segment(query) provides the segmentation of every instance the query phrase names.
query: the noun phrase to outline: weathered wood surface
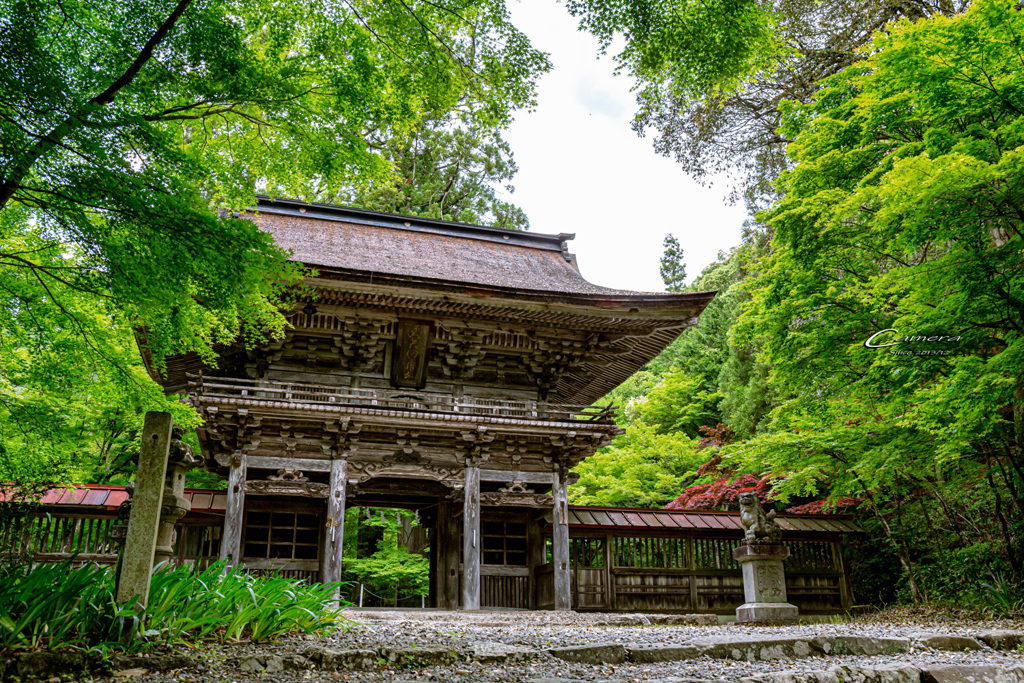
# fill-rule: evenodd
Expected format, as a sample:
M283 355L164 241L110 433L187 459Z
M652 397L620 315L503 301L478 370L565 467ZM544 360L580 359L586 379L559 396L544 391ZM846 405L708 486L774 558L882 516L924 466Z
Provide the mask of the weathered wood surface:
M527 577L530 573L528 567L503 566L485 565L480 568L481 576L523 577Z
M243 525L245 494L245 482L247 467L246 457L240 454L229 471L227 497L222 538L220 552L220 558L227 563L226 567L238 565L242 555L241 544Z
M507 471L490 469L480 469L480 481L495 482L501 482L503 483L518 480L526 484L542 484L546 485L551 483L552 480L550 472Z
M246 570L270 570L293 571L304 571L319 572L320 568L320 564L318 560L293 560L271 559L243 559L242 563Z
M526 521L527 564L530 580L530 590L528 596L528 609L538 609L538 596L536 571L538 567L546 561L546 552L545 541L536 517L530 516Z
M479 468L475 466L466 466L465 471L464 505L463 516L463 564L464 570L462 583L463 589L463 610L480 610L480 557L481 535L480 512L480 489Z
M166 412L148 412L145 417L131 512L128 527L117 599L122 605L137 596L136 606L143 609L147 604L156 546L173 423L171 414Z
M331 472L331 459L295 458L264 456L247 456L247 467L253 469L262 469L279 470L289 466L304 472Z
M552 527L553 541L554 582L554 609L565 611L571 609L571 581L567 489L566 474L563 468L557 466L553 475L553 495L554 507Z
M458 518L456 514L456 504L448 501L442 501L438 507L436 527L436 536L438 544L437 555L437 607L441 609L457 610L459 603L459 572L461 552L459 540Z
M499 607L515 609L527 609L529 605L529 576L497 575L483 575L481 581L481 604L486 607Z
M340 582L342 573L344 527L346 502L347 462L343 457L331 461L331 474L329 488L327 516L325 527L324 540L323 582Z

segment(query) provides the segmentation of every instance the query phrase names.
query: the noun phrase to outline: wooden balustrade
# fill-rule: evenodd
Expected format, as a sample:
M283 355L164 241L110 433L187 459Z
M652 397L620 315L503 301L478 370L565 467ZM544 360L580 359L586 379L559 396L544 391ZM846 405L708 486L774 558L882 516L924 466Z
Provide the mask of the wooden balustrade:
M302 405L367 407L416 412L445 413L548 421L589 422L614 423L615 406L593 406L549 403L529 400L497 399L470 396L456 397L450 394L401 390L364 389L293 382L190 376L189 393L198 400L215 403L219 400L236 400L241 399L296 406Z

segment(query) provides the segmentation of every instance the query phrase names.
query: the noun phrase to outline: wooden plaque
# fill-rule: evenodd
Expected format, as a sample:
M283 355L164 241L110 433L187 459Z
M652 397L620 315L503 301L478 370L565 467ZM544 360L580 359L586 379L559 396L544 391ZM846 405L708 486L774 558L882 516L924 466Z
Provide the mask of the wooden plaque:
M425 386L428 355L432 334L432 323L412 320L399 320L392 363L391 381L395 387L421 389Z

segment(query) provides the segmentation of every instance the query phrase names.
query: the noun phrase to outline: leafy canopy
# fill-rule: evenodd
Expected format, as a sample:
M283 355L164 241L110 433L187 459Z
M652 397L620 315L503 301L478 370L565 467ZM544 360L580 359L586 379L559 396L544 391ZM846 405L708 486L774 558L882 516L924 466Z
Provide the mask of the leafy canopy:
M408 135L396 136L383 143L383 154L394 166L396 174L390 179L373 183L367 188L350 188L335 199L341 203L367 209L514 229L528 230L529 221L521 208L499 197L499 193L515 192L510 180L518 171L509 144L503 140L499 130L488 130L452 120L451 115L430 122Z
M789 148L796 166L780 180L785 197L767 217L775 230L773 251L747 289L753 296L735 330L739 339L760 343L775 388L789 397L772 415L771 435L738 448L734 456L750 464L767 462L787 476L779 488L784 494L810 490L815 481L829 481L833 494L897 488L900 477L923 478L933 462L1002 462L1019 477L1024 440L1024 386L1021 379L1024 320L1022 161L1024 90L1019 77L1024 19L1012 2L982 0L960 16L898 22L876 38L865 61L829 79L811 104L786 103L784 132L796 140ZM889 328L920 337L957 336L961 341L868 349L863 343L871 334ZM947 351L950 355L901 355L915 351Z
M512 111L533 101L534 79L548 63L509 22L502 0L420 3L164 0L50 3L39 0L1 0L0 11L0 209L6 216L0 250L2 266L29 268L46 280L53 276L5 241L36 224L48 240L82 256L74 267L87 271L136 325L145 327L156 357L171 351L210 351L211 345L246 329L254 334L279 331L284 322L276 307L299 272L256 226L215 210L252 205L256 190L299 198L390 174L390 164L366 139L370 135L406 134L428 113L455 110L489 127L506 123Z

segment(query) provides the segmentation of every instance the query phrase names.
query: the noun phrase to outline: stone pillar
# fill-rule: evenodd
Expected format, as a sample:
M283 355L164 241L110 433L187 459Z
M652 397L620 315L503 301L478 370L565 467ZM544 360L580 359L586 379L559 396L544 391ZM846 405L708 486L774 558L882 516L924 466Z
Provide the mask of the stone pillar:
M147 604L167 469L173 421L170 412L148 412L145 417L131 512L129 520L117 598L118 603L124 604L137 595L136 607L144 608Z
M173 546L176 539L175 527L180 519L191 510L190 502L184 495L185 472L202 464L201 460L194 456L191 446L182 441L184 429L180 427L173 427L161 509L160 521L154 560L157 564L171 560L173 556Z
M733 551L733 558L742 564L745 603L736 609L737 623L791 623L796 621L799 608L787 602L787 597L783 561L791 554L785 545L774 544L746 544L736 547Z
M327 516L325 527L326 535L324 545L323 578L324 583L340 582L343 568L343 541L346 503L347 463L346 458L335 458L331 463ZM337 586L334 594L338 594Z
M438 506L436 527L437 549L437 600L436 605L439 609L454 610L459 607L459 569L460 557L459 538L456 513L456 504L443 499Z
M481 556L480 547L482 543L480 517L480 479L478 463L475 459L467 459L465 475L463 526L463 594L462 607L466 610L480 610L480 566Z
M246 472L247 468L245 456L241 451L236 451L231 460L228 482L227 497L220 552L220 559L226 562L225 570L239 564L242 558L241 540L243 528L243 520Z
M562 464L556 463L553 475L553 518L552 522L554 577L554 609L564 611L571 610L571 576L568 517L567 486L568 471Z

